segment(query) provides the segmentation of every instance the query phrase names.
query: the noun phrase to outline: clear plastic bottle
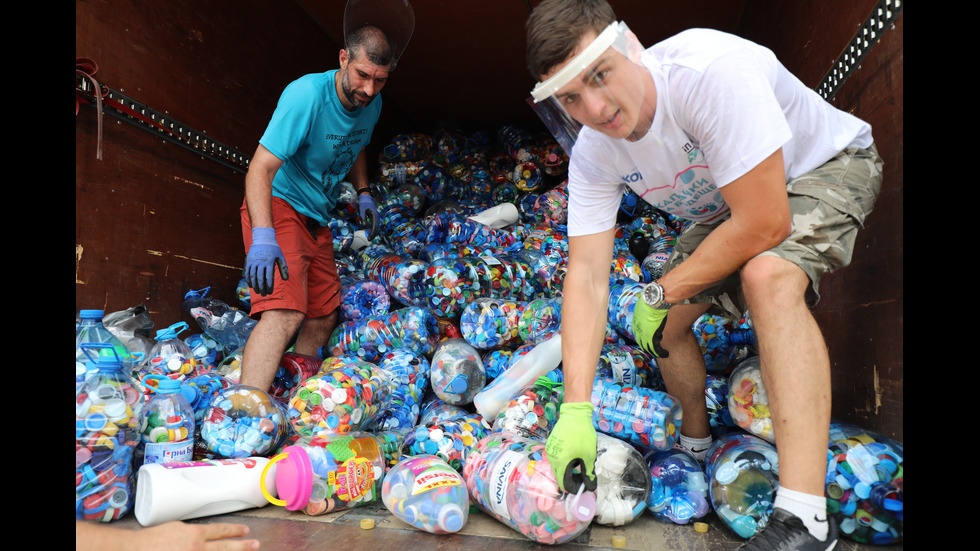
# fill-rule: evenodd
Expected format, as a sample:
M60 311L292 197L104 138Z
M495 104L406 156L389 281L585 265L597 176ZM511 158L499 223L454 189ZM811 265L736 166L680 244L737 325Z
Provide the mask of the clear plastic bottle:
M139 425L145 402L143 395L116 352L114 345L107 343L83 343L80 348L94 367L90 375L76 388L76 519L107 521L118 519L132 508L134 494L133 479L133 454L140 441Z
M665 451L650 451L643 455L651 475L652 485L647 509L659 519L677 524L686 524L692 520L702 518L711 511L708 480L702 468L695 457L685 449L678 447Z
M346 434L336 434L324 436L303 436L272 459L276 465L275 480L279 499L271 502L292 511L302 510L307 515L315 516L373 503L380 500L385 467L385 439L373 433L353 432Z
M535 346L531 351L524 355L472 398L478 412L486 419L494 419L508 402L527 388L533 385L537 378L558 367L561 362L561 333Z
M393 515L416 528L435 534L457 533L468 521L469 499L464 481L461 475L442 459L432 456L417 456L404 459L391 468L384 479L382 487L382 500L385 506Z
M775 447L761 438L749 434L735 433L716 439L706 453L706 473L710 484L709 491L715 511L728 527L742 538L750 538L765 527L772 511L778 484L778 458Z
M76 380L84 380L86 371L86 363L92 363L83 350L81 345L87 343L106 343L111 345L127 370L131 372L140 360L132 353L124 343L104 326L103 322L104 310L85 309L79 311L79 322L76 329Z
M195 428L195 414L187 398L182 394L180 381L159 375L147 375L143 380L144 387L152 394L140 417L140 432L142 436L141 448L143 453L142 463L149 464L191 460L193 451Z
M596 376L591 396L591 402L595 407L593 411L593 423L597 431L628 441L644 450L651 449L665 450L672 448L679 437L682 421L682 410L679 402L667 393L643 387L619 384L613 379Z
M181 379L197 374L198 363L191 348L177 336L182 332L188 329L187 322L178 322L166 328L157 331L155 338L156 342L151 349L147 357L140 367L140 378L148 374L161 375Z
M604 525L620 526L630 523L642 514L646 509L652 486L651 474L641 454L629 444L619 439L601 433L597 435L597 454L595 464L595 472L597 484L595 522Z
M471 501L488 514L537 543L560 544L575 538L587 528L595 516L596 500L594 492L585 492L583 486L577 494L569 494L560 490L544 451L544 442L523 438L512 433L493 433L480 441L476 449L468 455L463 471Z
M328 358L318 374L306 380L295 388L289 399L287 415L294 432L300 436L311 436L346 433L361 430L371 425L388 407L393 396L396 383L391 373L368 361L354 359Z

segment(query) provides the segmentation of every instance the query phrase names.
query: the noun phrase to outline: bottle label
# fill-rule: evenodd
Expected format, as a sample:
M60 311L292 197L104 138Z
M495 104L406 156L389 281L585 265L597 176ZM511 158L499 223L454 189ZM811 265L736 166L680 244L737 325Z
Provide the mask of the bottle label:
M526 459L523 455L508 450L503 452L494 464L488 484L488 502L490 510L503 520L511 520L506 504L508 490L513 472Z
M344 501L354 501L362 497L372 488L374 481L373 467L370 461L363 457L354 457L345 461L337 471L331 472L328 476L328 482L336 487L337 497Z
M192 459L193 453L193 440L186 440L175 442L145 443L144 464L158 463L183 462Z
M608 356L615 380L619 383L631 386L637 384L636 376L637 374L637 369L633 359L632 355L621 351L611 351Z
M462 485L462 480L458 473L443 461L430 457L423 456L408 460L405 465L415 476L412 486L411 495L417 495L441 487Z
M245 468L250 469L257 467L257 463L254 458L239 458L235 459L196 460L171 462L161 465L168 469L175 469L193 467L218 466L229 465L241 465Z

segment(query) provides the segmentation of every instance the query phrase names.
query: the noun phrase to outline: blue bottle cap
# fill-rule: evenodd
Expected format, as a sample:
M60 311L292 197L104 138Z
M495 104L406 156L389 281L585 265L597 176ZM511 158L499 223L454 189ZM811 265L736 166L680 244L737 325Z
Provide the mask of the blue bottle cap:
M104 316L104 310L88 309L80 310L79 314L81 319L85 319L90 320L94 319L101 320Z

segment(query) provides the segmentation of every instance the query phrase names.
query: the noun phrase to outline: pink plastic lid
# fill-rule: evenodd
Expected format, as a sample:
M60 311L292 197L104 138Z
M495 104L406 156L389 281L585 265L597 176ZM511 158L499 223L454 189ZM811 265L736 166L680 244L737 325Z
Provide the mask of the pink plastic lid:
M279 498L286 502L286 509L296 511L306 506L310 499L312 493L313 477L312 465L305 449L299 446L289 446L282 451L287 456L278 462L276 469L276 487Z
M580 496L570 495L566 502L566 506L574 519L580 522L590 522L594 517L596 509L596 500L594 492L583 492Z

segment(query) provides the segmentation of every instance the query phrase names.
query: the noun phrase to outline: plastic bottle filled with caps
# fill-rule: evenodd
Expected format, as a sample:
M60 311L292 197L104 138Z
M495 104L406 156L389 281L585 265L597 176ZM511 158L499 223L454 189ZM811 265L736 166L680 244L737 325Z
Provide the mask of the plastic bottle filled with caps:
M491 434L479 442L477 447L467 458L463 471L471 501L484 512L536 542L544 544L560 544L575 538L589 526L595 514L595 494L584 490L584 485L577 494L567 494L558 487L541 441L523 438L512 433L503 432Z
M431 388L440 399L447 403L455 405L465 405L471 403L478 392L483 390L486 380L485 368L478 351L466 340L462 338L451 338L443 341L437 346L432 356L430 372Z
M688 451L679 447L664 451L649 451L643 455L651 476L652 485L647 509L658 519L676 524L686 524L692 520L701 519L711 511L708 479L696 458Z
M185 395L181 391L181 381L160 375L151 374L144 377L142 381L144 388L151 394L140 416L140 424L142 461L137 463L161 463L191 460L193 453L194 436L196 428L194 411Z
M146 374L160 375L182 379L197 374L198 364L189 346L178 337L180 333L188 329L187 322L178 322L166 328L156 331L155 342L144 361L140 366L140 380Z
M289 433L289 426L285 406L269 393L260 389L244 385L236 384L220 391L213 397L209 406L203 417L201 429L201 439L211 453L223 458L238 458L268 455L282 445Z
M92 368L89 376L76 386L76 519L81 519L106 522L120 518L132 508L134 496L134 453L140 442L140 420L145 403L144 397L135 380L130 377L130 368L126 367L112 343L86 343L78 344Z
M595 522L605 525L620 526L630 523L638 517L646 510L652 487L651 474L641 454L631 445L619 439L601 433L597 435L597 454L595 463L596 487L596 509Z
M312 436L334 434L345 434L371 425L389 406L395 386L391 374L374 363L355 357L347 359L326 359L322 370L296 387L288 402L288 418L294 432L301 436Z
M388 430L401 429L408 429L415 426L419 418L422 398L429 387L430 363L426 357L408 349L397 349L386 353L379 363L379 367L391 374L394 388L388 408L382 411L375 423L377 427Z
M847 423L836 421L831 423L826 488L828 513L837 519L840 532L849 539L863 543L882 545L900 542L904 536L904 452L902 444L892 439Z
M514 348L521 344L520 331L520 321L526 305L524 302L497 298L479 298L472 301L463 309L460 319L460 328L464 339L474 347L483 350L498 348Z
M563 399L563 386L560 380L553 380L561 375L560 369L548 374L554 377L545 376L539 377L535 384L514 397L498 414L492 425L492 432L509 432L528 438L546 441L558 418L558 411Z
M365 505L379 501L385 470L384 441L372 433L353 432L346 434L301 437L293 444L284 448L276 458L276 486L281 504L291 511L301 510L308 515L315 516Z
M127 371L131 372L139 362L139 358L131 353L128 347L103 324L104 310L85 309L79 311L79 321L76 327L76 382L84 381L87 372L86 363L94 373L94 361L90 359L83 349L81 344L94 343L111 344Z
M645 450L650 449L666 450L672 448L679 437L682 420L682 412L680 404L675 398L664 392L642 387L619 384L613 379L607 379L596 376L590 400L594 406L593 415L593 423L597 431L625 440Z
M733 433L715 440L707 451L705 463L710 495L715 512L734 533L743 538L750 538L765 527L771 514L778 484L778 457L774 446L761 438L746 433Z
M357 321L342 323L333 331L326 348L321 351L321 357L334 356L353 355L370 362L378 362L389 351L399 348L408 348L419 354L430 356L438 342L439 331L437 317L427 308L410 307L393 311L383 315L369 316Z
M438 457L428 456L419 456L404 459L391 468L385 477L382 488L382 500L387 509L398 518L418 529L435 534L446 534L458 532L467 522L469 509L469 499L464 481L461 475L447 463Z
M340 312L342 321L356 321L368 316L387 314L391 307L391 298L384 286L379 281L349 277L341 277L341 308Z
M485 424L482 416L468 412L464 415L432 421L426 424L417 426L406 435L401 448L401 455L405 457L417 455L430 455L438 457L445 461L456 470L461 471L466 459L481 439L489 433L489 427Z
M771 442L775 442L775 437L767 393L763 383L760 360L758 356L751 356L739 362L729 377L728 386L728 404L730 415L737 425L752 434Z
M755 343L754 330L740 328L735 321L721 316L705 314L694 322L692 329L703 354L708 373L721 374L730 374L737 363L748 355L747 347Z

